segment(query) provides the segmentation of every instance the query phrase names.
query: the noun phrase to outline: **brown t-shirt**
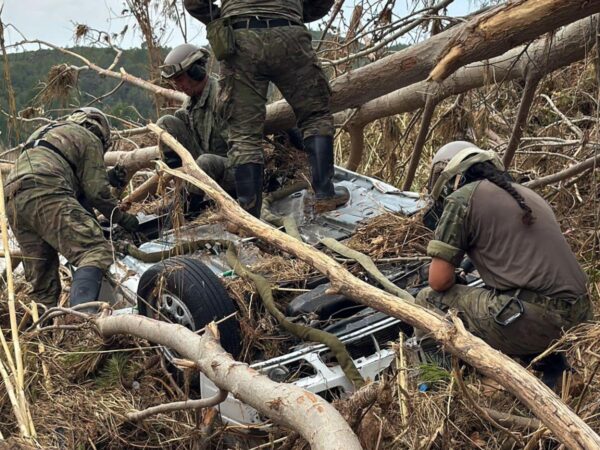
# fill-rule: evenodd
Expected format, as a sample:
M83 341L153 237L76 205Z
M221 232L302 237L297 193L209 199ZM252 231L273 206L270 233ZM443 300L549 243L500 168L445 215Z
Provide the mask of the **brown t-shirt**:
M302 22L303 12L303 0L222 0L221 5L221 17L263 17L270 18L274 17L279 18L279 17L293 20L298 22Z
M523 211L511 195L491 182L485 180L465 185L446 198L443 213L435 233L435 240L428 245L428 254L458 265L466 252L487 286L501 290L520 288L531 290L554 298L572 299L586 293L586 277L563 235L550 206L535 192L518 184L513 185L533 211L535 222L529 226L522 223Z

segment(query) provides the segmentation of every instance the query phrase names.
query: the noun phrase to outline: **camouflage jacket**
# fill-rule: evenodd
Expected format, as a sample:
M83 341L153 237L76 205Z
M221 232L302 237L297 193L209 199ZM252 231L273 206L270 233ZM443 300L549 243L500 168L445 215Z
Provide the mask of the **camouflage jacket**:
M52 150L42 146L34 147L23 151L18 158L6 181L6 190L10 193L10 186L24 185L26 180L34 189L27 189L28 195L35 197L47 195L63 195L75 197L84 205L88 204L96 208L106 217L112 217L117 221L113 210L117 205L117 201L111 192L104 161L104 148L99 138L82 126L73 123L65 122L45 133L42 138L60 150L64 158ZM34 132L27 142L37 139L46 127L42 127Z
M302 22L303 18L303 0L222 0L221 5L221 17L234 17L238 16L247 17L280 17L292 20L298 22Z
M210 77L208 82L200 97L188 98L181 109L176 111L175 116L184 122L191 131L203 154L209 153L227 157L227 128L226 123L217 112L218 83L214 78Z

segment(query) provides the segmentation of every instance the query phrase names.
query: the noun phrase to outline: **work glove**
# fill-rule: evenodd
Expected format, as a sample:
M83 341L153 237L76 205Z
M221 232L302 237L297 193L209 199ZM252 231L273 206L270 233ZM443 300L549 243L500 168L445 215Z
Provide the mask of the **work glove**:
M139 227L139 222L136 216L125 212L123 212L118 224L122 227L129 232L136 232Z
M108 180L110 185L118 189L121 189L125 187L127 183L127 171L122 165L117 165L107 171Z

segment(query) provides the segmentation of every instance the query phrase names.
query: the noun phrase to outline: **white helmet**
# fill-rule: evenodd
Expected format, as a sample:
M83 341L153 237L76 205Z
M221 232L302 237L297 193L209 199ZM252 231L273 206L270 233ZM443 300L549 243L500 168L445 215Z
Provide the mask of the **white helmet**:
M472 166L477 163L489 161L499 170L505 170L504 166L496 152L483 150L471 143L464 141L455 141L445 145L439 149L433 159L432 168L430 178L430 193L434 201L438 199L444 187L452 178L463 174Z

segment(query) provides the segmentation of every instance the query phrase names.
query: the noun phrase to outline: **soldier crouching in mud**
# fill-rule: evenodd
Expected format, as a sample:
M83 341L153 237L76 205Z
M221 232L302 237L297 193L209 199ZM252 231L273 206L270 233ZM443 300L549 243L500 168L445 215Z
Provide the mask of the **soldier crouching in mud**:
M429 243L427 252L432 259L428 277L430 286L419 293L416 300L418 304L442 313L454 308L469 330L495 348L511 356L520 356L527 362L542 352L566 330L592 318L591 304L586 289L586 277L563 235L550 206L534 191L512 182L495 152L482 150L467 142L452 142L442 147L434 156L429 185L429 189L435 204L424 216L425 225L435 230L434 239ZM484 288L455 284L455 271L466 253L484 282ZM539 367L547 384L553 385L566 366L562 356L550 355Z
M6 181L5 194L9 223L22 251L25 276L32 286L32 295L35 301L49 307L56 306L61 290L59 275L59 253L78 268L74 274L70 295L71 307L98 299L103 274L113 262L110 245L104 238L102 230L94 215L91 207L98 209L104 216L129 231L135 231L139 225L136 217L117 208L117 201L110 191L110 184L116 187L122 187L124 174L116 168L107 173L103 157L110 145L110 127L106 116L96 108L87 107L77 109L64 121L38 129L29 138Z
M170 133L189 151L200 168L230 194L235 194L234 173L227 165L227 141L226 124L217 113L217 104L218 88L217 81L207 73L206 66L210 56L208 51L190 44L182 44L171 50L165 59L161 71L162 78L173 82L175 88L189 96L183 106L172 115L165 115L158 120L157 125ZM190 183L186 187L189 193L188 211L195 212L204 198L204 193ZM167 146L162 141L159 145L165 161L170 168L181 167L181 159Z

